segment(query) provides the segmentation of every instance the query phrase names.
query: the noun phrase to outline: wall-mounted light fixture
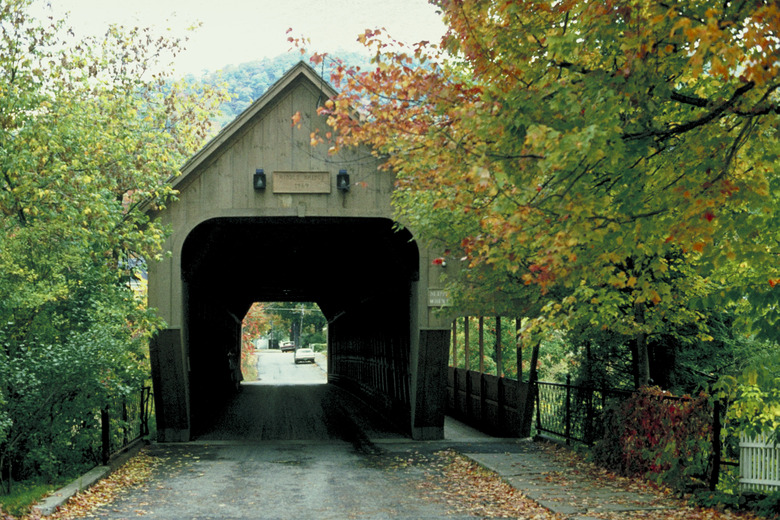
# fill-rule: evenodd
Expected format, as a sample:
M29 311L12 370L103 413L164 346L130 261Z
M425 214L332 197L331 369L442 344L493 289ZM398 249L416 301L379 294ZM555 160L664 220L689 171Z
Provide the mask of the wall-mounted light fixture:
M337 188L339 191L346 192L350 190L350 180L349 175L345 169L340 169L337 175Z
M263 169L256 169L253 178L253 186L255 190L265 190L267 183L266 175Z

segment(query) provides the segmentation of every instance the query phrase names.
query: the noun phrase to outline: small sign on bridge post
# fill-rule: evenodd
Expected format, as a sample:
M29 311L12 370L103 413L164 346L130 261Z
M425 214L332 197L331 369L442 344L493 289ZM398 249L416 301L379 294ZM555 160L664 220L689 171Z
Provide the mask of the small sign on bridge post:
M451 302L450 298L449 291L442 289L432 289L428 288L428 307L447 307L451 306Z

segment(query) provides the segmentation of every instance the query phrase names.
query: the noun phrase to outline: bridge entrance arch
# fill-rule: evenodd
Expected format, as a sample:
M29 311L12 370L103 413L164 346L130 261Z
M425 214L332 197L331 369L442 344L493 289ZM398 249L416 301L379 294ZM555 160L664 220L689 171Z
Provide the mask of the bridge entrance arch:
M307 64L299 63L186 164L173 186L180 192L177 200L164 209L148 210L174 230L166 243L170 257L149 266L149 300L168 325L151 342L150 349L159 441L187 441L224 405L230 393L229 355L240 350L241 321L254 301L316 301L328 320L328 381L357 394L418 440L442 438L446 396L446 374L449 321L437 315L428 294L439 286L439 267L432 264L432 254L414 240L413 233L392 219L390 200L394 182L390 173L377 171L378 161L366 150L348 150L333 156L310 146L309 133L315 129L327 130L323 119L315 111L333 92ZM294 113L300 113L303 130L290 125Z

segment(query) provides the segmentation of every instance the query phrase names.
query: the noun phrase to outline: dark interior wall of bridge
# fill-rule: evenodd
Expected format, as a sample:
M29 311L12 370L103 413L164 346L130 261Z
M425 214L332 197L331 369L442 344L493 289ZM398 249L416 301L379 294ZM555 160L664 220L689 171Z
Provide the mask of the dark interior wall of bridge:
M258 218L216 218L200 224L189 235L182 249L182 266L184 309L184 340L188 350L191 422L194 434L208 426L213 416L223 408L232 391L228 354L240 355L241 320L254 301L315 301L329 321L329 382L342 386L370 402L403 428L409 420L409 383L410 318L414 311L410 287L419 277L419 251L408 231L397 229L392 220L377 218Z
M329 381L345 388L371 402L375 408L383 410L390 420L406 430L410 425L410 338L409 291L400 285L397 293L384 295L382 300L367 301L361 306L332 320L329 324Z

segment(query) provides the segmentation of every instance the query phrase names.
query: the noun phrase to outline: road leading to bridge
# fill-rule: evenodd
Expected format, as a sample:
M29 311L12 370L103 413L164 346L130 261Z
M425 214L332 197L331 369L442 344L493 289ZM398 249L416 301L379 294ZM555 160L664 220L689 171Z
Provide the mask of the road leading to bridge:
M296 365L294 361L294 356L293 352L283 353L273 350L257 350L257 357L258 381L250 384L255 385L298 385L327 384L327 378L325 368L317 364L304 363ZM324 361L325 357L319 354L317 358Z
M191 443L153 444L147 451L159 461L151 479L139 488L128 490L117 501L93 513L95 517L107 519L143 518L170 519L255 519L342 520L346 518L367 519L450 519L448 504L432 500L419 486L425 480L423 468L407 462L423 448L396 431L370 408L340 389L324 383L323 371L315 365L295 365L292 354L265 352L260 357L260 381L244 383L242 389L212 428Z
M264 520L425 519L430 520L462 518L466 515L450 514L451 505L434 499L422 486L426 481L424 467L404 463L416 453L408 451L391 454L368 454L356 452L350 445L336 441L272 441L260 443L247 443L232 441L218 441L211 443L156 444L147 449L159 463L152 476L143 486L127 490L115 501L93 512L91 517L112 520L135 518L152 518L161 520L203 519L236 520Z
M371 449L368 439L393 438L405 438L399 431L366 405L341 389L327 384L324 371L316 364L294 364L293 353L281 353L277 351L262 351L258 357L259 381L242 384L241 392L232 400L211 427L198 436L199 441L231 440L247 441L310 440L314 441L335 440L347 441L360 450Z

